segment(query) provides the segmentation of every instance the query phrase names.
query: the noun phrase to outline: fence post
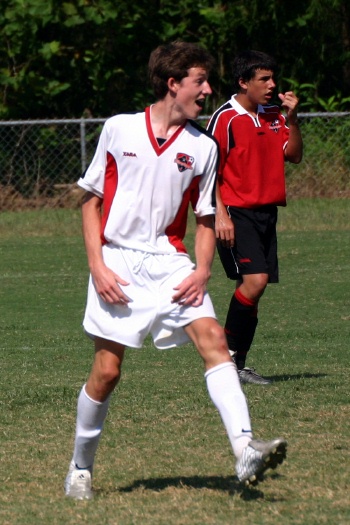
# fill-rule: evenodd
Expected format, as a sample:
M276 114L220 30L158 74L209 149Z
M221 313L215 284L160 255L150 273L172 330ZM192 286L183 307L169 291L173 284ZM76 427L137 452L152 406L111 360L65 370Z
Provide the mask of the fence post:
M86 168L86 134L85 119L81 117L80 124L80 133L81 153L81 162L82 174L85 172Z

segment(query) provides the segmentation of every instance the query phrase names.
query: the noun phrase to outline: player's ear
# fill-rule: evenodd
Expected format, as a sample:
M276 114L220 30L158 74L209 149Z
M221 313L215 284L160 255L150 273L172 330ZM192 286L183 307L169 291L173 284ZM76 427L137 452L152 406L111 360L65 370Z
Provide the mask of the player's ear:
M167 84L168 86L168 90L173 93L176 94L179 88L180 83L172 77L171 76L168 80Z
M240 85L240 90L242 91L246 91L248 89L248 85L247 81L246 81L241 77L238 81L239 87Z

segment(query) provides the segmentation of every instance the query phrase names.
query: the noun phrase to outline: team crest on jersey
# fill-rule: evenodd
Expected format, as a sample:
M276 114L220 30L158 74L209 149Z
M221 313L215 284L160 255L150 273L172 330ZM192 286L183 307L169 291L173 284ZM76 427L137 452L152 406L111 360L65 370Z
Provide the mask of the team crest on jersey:
M274 119L276 120L272 121L269 127L269 129L270 129L276 133L278 133L278 132L281 127L281 125L278 119Z
M183 172L187 169L193 169L194 158L184 153L177 153L176 157L174 161L177 165L179 172Z

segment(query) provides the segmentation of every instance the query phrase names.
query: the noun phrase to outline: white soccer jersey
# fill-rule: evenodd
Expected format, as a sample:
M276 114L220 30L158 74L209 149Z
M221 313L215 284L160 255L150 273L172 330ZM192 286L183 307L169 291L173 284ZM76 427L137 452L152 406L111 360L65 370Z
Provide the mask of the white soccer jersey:
M185 234L188 208L190 201L197 216L207 216L215 213L214 193L218 159L217 145L213 138L191 120L176 131L163 145L159 146L151 128L150 115L151 110L149 106L144 112L132 114L121 114L107 120L102 131L95 155L85 174L78 182L81 187L103 198L102 242L151 253L161 253L186 252L182 240Z

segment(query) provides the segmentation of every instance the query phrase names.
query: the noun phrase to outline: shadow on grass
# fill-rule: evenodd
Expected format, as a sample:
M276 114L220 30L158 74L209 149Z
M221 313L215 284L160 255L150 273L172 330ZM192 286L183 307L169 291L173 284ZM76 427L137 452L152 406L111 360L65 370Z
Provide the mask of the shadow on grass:
M245 487L239 482L235 476L230 476L226 477L220 476L196 476L184 477L176 477L154 478L136 480L131 484L127 486L118 488L118 492L125 493L136 491L140 489L145 490L150 490L158 492L171 488L187 488L216 490L226 492L231 495L235 494L239 494L241 498L248 501L251 500L264 499L264 493L256 487ZM274 473L272 478L277 478L280 476Z
M288 374L272 376L263 376L265 377L273 382L278 382L293 381L303 379L311 379L327 377L327 374L321 373L316 374L308 373L304 373L302 374Z

